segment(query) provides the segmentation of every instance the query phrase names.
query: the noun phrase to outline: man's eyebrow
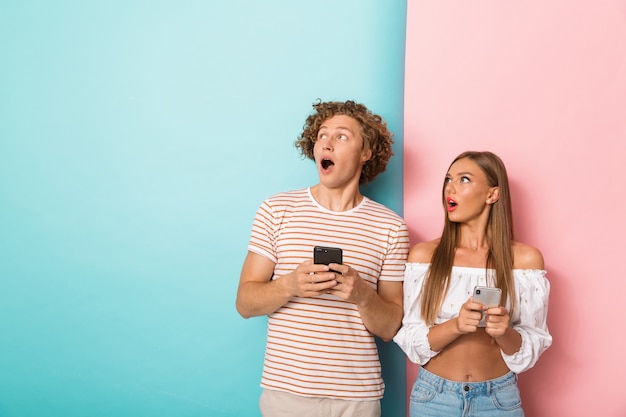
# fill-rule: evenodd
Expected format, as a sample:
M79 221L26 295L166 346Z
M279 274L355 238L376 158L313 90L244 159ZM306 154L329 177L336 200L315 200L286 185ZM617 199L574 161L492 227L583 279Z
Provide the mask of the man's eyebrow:
M345 130L350 132L353 133L353 131L350 127L344 126L338 126L333 130ZM319 130L326 129L330 129L328 126L324 125L322 125Z

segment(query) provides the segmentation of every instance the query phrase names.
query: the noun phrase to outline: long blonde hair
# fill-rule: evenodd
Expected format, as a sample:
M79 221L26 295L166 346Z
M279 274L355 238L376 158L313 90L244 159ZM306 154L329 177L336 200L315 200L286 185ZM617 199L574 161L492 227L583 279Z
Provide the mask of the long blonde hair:
M509 184L506 169L501 159L496 155L490 152L467 151L457 156L450 165L461 159L467 158L475 162L486 175L490 187L499 187L499 199L493 204L489 215L487 228L489 250L485 266L486 272L491 269L495 270L495 285L502 290L501 305L506 305L507 299L510 300L510 312L512 316L515 305L515 291L513 275L513 255L511 245L513 241L513 227L512 210ZM421 315L428 325L433 325L448 289L456 250L460 237L460 223L451 222L446 215L440 241L434 251L431 261L431 265L422 290ZM445 209L445 184L442 191L442 200Z

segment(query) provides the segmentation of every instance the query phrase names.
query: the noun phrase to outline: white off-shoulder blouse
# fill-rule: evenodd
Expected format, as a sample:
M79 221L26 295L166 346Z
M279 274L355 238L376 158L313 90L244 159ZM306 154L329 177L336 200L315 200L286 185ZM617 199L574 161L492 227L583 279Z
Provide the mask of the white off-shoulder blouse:
M547 317L550 286L545 270L527 270L513 269L517 299L514 313L511 319L511 326L521 335L522 341L520 350L511 356L501 352L503 359L511 371L520 373L533 367L539 357L553 342L548 330L546 321ZM430 264L422 263L406 263L404 286L404 314L402 326L393 340L406 354L411 361L423 365L439 353L431 350L428 338L429 327L420 316L420 296L424 280ZM457 316L462 305L472 295L474 286L494 286L491 277L493 270L489 270L489 280L486 268L460 267L453 267L448 291L434 324L440 324Z

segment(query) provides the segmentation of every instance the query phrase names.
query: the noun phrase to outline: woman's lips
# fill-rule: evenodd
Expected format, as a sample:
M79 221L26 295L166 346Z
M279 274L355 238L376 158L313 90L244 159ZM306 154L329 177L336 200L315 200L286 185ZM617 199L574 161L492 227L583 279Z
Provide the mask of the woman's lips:
M457 205L456 201L455 200L451 198L447 198L446 200L447 206L447 211L450 212L454 211L456 209Z

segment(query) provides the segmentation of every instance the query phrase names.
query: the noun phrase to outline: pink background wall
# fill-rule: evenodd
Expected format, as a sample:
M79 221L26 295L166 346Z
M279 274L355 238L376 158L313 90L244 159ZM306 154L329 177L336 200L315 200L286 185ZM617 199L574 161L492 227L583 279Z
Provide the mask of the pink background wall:
M440 2L408 0L405 106L405 215L414 242L438 237L444 216L439 201L441 183L451 159L464 150L492 150L503 158L508 169L513 192L516 239L541 248L552 285L549 324L555 342L534 368L519 377L527 417L582 416L625 417L626 397L623 392L626 364L624 336L626 313L626 276L625 272L626 190L626 0L550 0L523 2L480 1L470 2L460 0ZM415 379L415 366L409 363L408 390Z

